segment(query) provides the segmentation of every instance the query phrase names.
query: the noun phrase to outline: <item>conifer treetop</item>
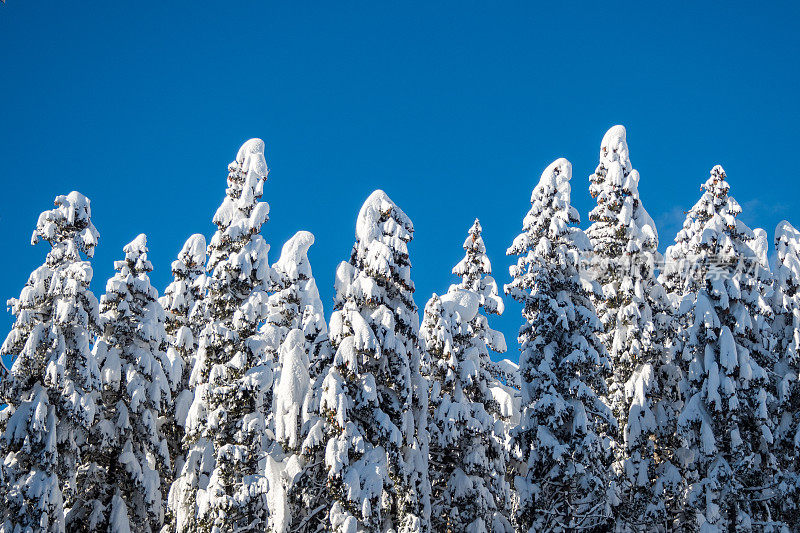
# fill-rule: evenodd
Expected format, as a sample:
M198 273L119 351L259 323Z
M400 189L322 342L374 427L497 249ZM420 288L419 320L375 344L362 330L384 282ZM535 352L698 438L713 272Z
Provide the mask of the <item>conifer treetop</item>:
M87 257L92 257L100 236L91 220L91 213L90 200L82 194L76 191L72 191L67 195L60 195L56 197L54 203L57 208L40 213L30 244L34 245L41 240L46 240L54 247L58 244L67 245L72 260L78 260L77 250L85 253Z
M259 201L263 194L263 185L269 174L264 154L264 141L256 138L248 141L240 148L236 158L228 167L228 186L225 199L216 212L213 220L220 230L212 239L211 247L216 248L226 240L236 241L249 233L258 233L262 225L268 220L269 204Z
M579 212L570 204L572 168L571 163L564 158L558 158L543 171L539 182L534 189L531 196L531 208L523 219L523 232L516 237L512 245L507 251L507 255L519 255L540 245L549 245L549 241L558 239L564 235L573 235L578 250L587 250L592 247L581 230L573 231L568 225L580 223Z
M312 277L310 262L308 258L308 251L315 241L314 235L307 231L299 231L283 245L279 260L272 266L277 270L293 280L308 279Z
M780 268L776 269L776 274L777 280L780 285L786 285L790 278L796 279L800 279L800 255L800 231L796 230L788 221L784 220L777 225L775 232L775 247L778 261L784 268Z
M492 271L490 263L482 236L482 228L478 219L475 219L464 242L463 247L466 253L464 258L452 269L452 273L462 278L462 282L450 288L457 288L472 291L479 295L480 299L479 305L489 314L502 314L504 310L504 301L500 298L496 281L490 275Z
M172 263L172 269L174 274L176 271L176 267L180 266L181 270L185 269L194 269L198 267L202 267L205 263L206 257L206 250L207 246L205 236L201 234L193 234L187 240L179 253L177 260Z
M597 205L590 213L589 218L594 224L587 232L596 244L597 252L617 256L623 253L655 252L658 245L658 236L655 223L640 202L638 187L640 178L639 172L632 167L624 126L618 125L608 130L601 143L600 160L595 172L590 176L590 195L597 200ZM618 249L613 245L614 241L620 241L621 237L618 226L627 227L624 236L625 249Z

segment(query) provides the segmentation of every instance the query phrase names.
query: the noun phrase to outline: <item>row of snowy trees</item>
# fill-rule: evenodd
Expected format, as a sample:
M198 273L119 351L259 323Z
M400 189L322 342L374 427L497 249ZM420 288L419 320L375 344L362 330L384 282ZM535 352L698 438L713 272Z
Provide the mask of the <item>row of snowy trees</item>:
M800 384L800 233L785 221L776 228L774 265L769 265L766 233L743 225L722 167L714 167L674 244L661 258L655 224L642 205L623 127L615 126L603 138L599 165L590 178L590 193L598 200L585 233L570 199L571 164L560 158L546 168L532 193L531 208L507 254L518 257L503 292L522 305L519 366L489 356L507 350L503 335L489 327L489 317L505 310L476 219L464 243L465 257L451 271L461 280L428 300L421 317L414 300L408 245L414 230L410 218L380 190L373 193L359 212L352 255L336 269L334 311L327 322L307 254L314 236L301 230L283 246L279 260L271 265L262 231L270 209L261 199L268 172L261 139L246 142L229 166L227 195L212 219L218 228L207 247L204 235L191 235L172 266L173 280L160 299L148 276L152 270L144 234L128 244L99 302L90 290L92 254L100 236L91 221L90 201L77 192L56 198L55 208L41 214L31 241L47 240L51 247L44 264L32 273L19 298L8 301L17 320L0 351L14 360L0 382L0 532L120 531L482 532L541 531L791 531L800 521Z

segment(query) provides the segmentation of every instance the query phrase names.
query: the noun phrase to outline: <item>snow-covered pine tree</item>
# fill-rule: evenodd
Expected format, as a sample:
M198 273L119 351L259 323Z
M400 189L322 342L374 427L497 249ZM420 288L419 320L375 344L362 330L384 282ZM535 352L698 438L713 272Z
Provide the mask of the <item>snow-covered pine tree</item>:
M777 426L775 432L775 453L778 464L780 486L773 505L778 519L787 524L800 524L800 382L797 378L800 374L800 232L787 221L781 221L775 231L776 268L774 272L775 284L773 307L775 316L773 327L776 342L775 353L778 359L775 366L777 385L778 413L776 417Z
M607 350L613 371L608 381L609 401L618 423L620 445L617 450L617 467L620 471L621 504L617 511L620 521L635 530L668 520L667 511L674 508L674 482L680 479L671 460L674 444L669 442L675 431L678 375L668 350L668 334L671 321L671 306L665 290L656 279L655 266L659 258L657 233L654 222L643 206L638 192L639 174L631 165L625 127L618 125L609 129L602 140L599 165L590 177L590 194L597 199L597 206L588 214L592 225L585 231L592 244L592 273L602 287L602 293L592 297L604 330L599 336Z
M203 300L205 288L206 239L202 234L194 234L186 241L176 259L171 266L173 281L168 285L159 301L165 312L165 329L167 336L167 357L170 363L163 369L169 379L174 408L163 414L162 429L167 440L173 464L171 473L164 473L162 479L162 490L166 500L173 480L181 471L186 450L183 444L185 420L193 399L193 391L189 384L189 379L197 353L199 334L204 326ZM167 518L171 524L173 516Z
M677 353L685 378L682 386L685 402L678 420L678 433L684 447L677 452L684 460L681 466L684 478L689 485L684 526L705 531L762 530L771 522L768 502L772 497L772 481L777 469L772 451L774 425L767 407L773 400L769 375L773 370L772 356L766 349L771 307L766 300L768 275L750 246L755 234L737 217L742 209L729 194L729 186L723 168L715 165L708 180L702 185L703 195L689 212L674 245L667 249L662 281L677 305Z
M114 263L116 274L107 282L105 295L101 298L100 308L105 330L94 345L94 353L101 371L103 385L102 402L105 415L113 429L107 446L102 453L107 456L106 487L99 492L107 514L113 514L114 521L99 526L115 531L126 529L139 532L159 532L164 520L161 480L163 474L170 479L171 467L167 441L161 430L159 419L161 414L172 407L169 382L161 363L167 360L163 350L165 344L164 311L158 300L157 290L151 285L148 274L154 269L147 257L147 239L143 233L123 248L125 259Z
M226 197L213 218L218 228L209 245L207 293L203 304L209 320L200 334L198 356L190 379L195 395L186 422L186 441L188 449L182 472L170 490L170 505L176 515L178 531L246 531L266 528L268 519L267 500L268 485L263 464L271 440L266 426L272 391L272 362L266 354L263 341L258 334L258 325L266 316L267 292L273 284L275 276L268 263L268 246L260 234L261 227L268 219L269 204L260 201L268 171L264 155L264 141L252 138L241 147L235 160L229 166Z
M570 205L571 164L561 157L546 168L532 194L532 207L523 220L523 230L506 253L519 256L516 266L509 268L514 281L505 286L505 292L523 305L524 322L519 333L523 411L520 425L514 433L523 466L515 481L520 503L515 518L520 531L543 531L607 530L611 523L612 506L616 499L609 471L613 440L608 434L615 424L613 414L600 398L606 393L605 377L610 370L606 352L597 335L601 327L590 299L588 285L580 276L580 254L592 247L585 233L572 225L580 222L577 210Z
M507 348L503 333L489 328L488 315L502 315L505 306L498 290L497 283L491 275L491 265L482 236L482 228L477 218L468 231L468 235L463 244L466 256L451 270L454 275L461 277L461 282L450 287L447 294L452 294L464 290L473 292L478 298L478 312L464 325L469 335L469 358L474 358L480 369L480 386L474 389L479 394L471 396L469 400L479 402L499 423L490 437L502 444L498 450L504 452L504 456L493 459L492 463L496 469L498 478L504 477L508 458L506 442L516 413L514 412L516 391L512 388L515 380L504 375L498 380L498 374L504 373L490 357L489 350L504 354ZM498 481L492 489L498 508L498 513L507 518L511 511L511 492L509 483Z
M79 469L94 470L92 465L84 465L81 455L101 421L98 409L100 378L98 366L90 349L90 340L99 329L98 301L88 288L92 277L92 267L80 255L92 258L99 235L92 222L89 199L77 192L55 198L55 209L41 213L32 237L32 245L44 239L52 246L44 263L31 274L18 299L8 300L17 321L0 349L0 354L16 357L9 373L3 380L1 403L5 404L0 414L0 531L7 533L28 531L61 532L65 530L65 508L93 509L95 502L87 501L78 485Z
M271 480L270 497L274 508L272 519L273 530L295 532L324 530L328 523L327 511L332 503L326 486L325 449L327 433L325 421L319 413L323 381L332 360L332 356L322 304L307 253L315 238L307 231L299 231L283 246L280 258L273 266L279 279L278 290L269 297L269 315L262 331L268 336L268 345L280 345L278 357L280 371L276 381L273 409L273 418L276 440L281 443L286 453L280 479Z
M419 319L414 301L407 244L413 237L413 225L405 213L381 190L371 194L359 212L356 230L356 240L350 260L339 265L336 276L335 310L330 321L330 334L335 356L324 382L321 410L328 420L332 433L327 443L325 459L329 469L329 488L335 500L329 515L331 531L352 533L359 531L429 531L430 489L427 477L427 383L420 374L421 347L418 335Z
M435 293L426 306L421 331L428 353L427 376L430 382L429 409L430 446L429 455L429 475L432 489L431 504L431 526L433 531L478 531L502 533L513 531L507 515L510 498L510 489L506 480L506 455L503 423L496 420L490 410L497 406L490 389L492 377L482 359L485 351L475 346L475 333L470 327L479 311L480 296L472 291L456 289L440 298Z

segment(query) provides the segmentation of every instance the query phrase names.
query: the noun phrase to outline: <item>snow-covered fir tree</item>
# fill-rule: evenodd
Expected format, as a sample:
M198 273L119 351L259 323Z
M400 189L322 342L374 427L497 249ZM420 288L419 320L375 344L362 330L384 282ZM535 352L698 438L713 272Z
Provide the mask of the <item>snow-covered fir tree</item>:
M513 529L506 515L510 502L510 489L506 477L505 427L492 414L497 404L490 389L492 377L482 359L485 352L474 345L475 334L470 327L479 311L480 297L476 292L456 289L441 298L435 293L426 306L421 331L428 353L427 372L430 383L429 408L430 447L429 452L429 475L432 489L431 524L433 531L464 531L509 532Z
M308 231L299 231L283 246L280 258L273 266L279 280L278 289L269 299L269 315L263 331L269 336L268 344L280 346L278 355L280 372L276 380L273 408L274 436L286 452L279 478L271 480L270 494L273 510L272 523L274 531L315 531L327 528L331 499L327 489L327 471L325 467L326 422L319 412L323 381L332 360L332 356L322 304L307 253L315 238Z
M335 500L329 514L329 530L351 533L358 531L429 531L430 489L427 474L427 384L420 374L421 347L418 336L419 319L413 297L414 287L407 245L414 235L411 220L382 190L373 192L360 210L356 230L356 241L349 262L340 263L336 273L335 308L330 324L331 342L336 351L331 368L324 381L321 408L331 427L332 434L327 442L325 459L329 472L329 488Z
M99 526L113 531L128 530L140 532L156 532L163 526L164 512L161 483L163 474L169 474L171 467L168 445L159 423L161 414L171 408L170 385L162 364L167 361L163 348L165 344L164 310L159 302L156 289L151 285L148 274L154 269L147 257L147 236L141 234L124 248L125 258L114 265L117 272L107 283L105 295L101 298L100 309L105 329L93 348L101 373L103 386L102 401L105 416L113 429L101 453L108 457L105 486L100 489L98 495L104 506L103 516L113 516L113 521Z
M481 372L481 379L487 380L480 385L482 393L487 392L482 386L488 387L488 394L472 400L481 402L486 410L502 423L496 426L493 438L502 440L501 451L507 452L506 444L511 427L518 421L517 381L518 367L510 376L503 364L509 361L503 361L498 364L491 360L489 350L503 354L507 349L503 333L491 328L488 323L488 315L503 315L504 303L499 293L496 281L491 275L492 270L482 235L482 228L477 218L468 231L468 235L463 244L465 256L452 270L453 274L461 278L461 282L450 286L448 293L471 291L478 296L478 312L464 325L469 335L470 357L475 357ZM498 483L493 489L498 505L498 512L507 517L511 510L511 492L509 483ZM506 452L502 458L497 458L494 463L499 473L505 472L508 458Z
M162 429L167 440L170 456L173 462L171 471L163 473L162 486L165 502L174 477L182 471L185 449L182 442L186 417L193 398L193 391L189 385L189 378L195 361L198 344L199 334L204 325L203 301L205 285L206 240L202 234L194 234L184 244L177 258L171 265L173 280L166 288L163 296L158 299L165 312L165 329L167 336L167 355L169 362L164 369L169 381L174 407L163 414ZM172 516L168 516L168 521L172 523Z
M170 491L170 505L176 515L178 531L246 531L266 528L268 521L267 498L268 484L264 466L265 456L270 445L266 416L270 408L272 388L273 362L266 354L265 343L258 334L258 326L266 316L267 292L274 283L274 274L268 263L268 246L260 234L261 226L268 220L269 204L260 201L268 171L264 155L264 142L259 139L251 139L244 144L229 167L226 196L213 219L218 228L209 245L208 275L204 305L208 320L200 335L197 359L189 382L196 392L186 422L187 454L182 471Z
M15 358L9 374L3 378L0 418L0 530L4 533L33 531L58 532L65 531L65 509L92 510L97 504L87 498L79 483L96 466L83 461L82 453L103 422L98 410L100 379L99 369L90 348L90 340L99 329L98 301L89 289L93 268L80 256L92 257L99 235L92 222L89 199L77 192L55 198L55 208L40 214L31 242L47 241L51 247L44 264L31 274L18 299L10 299L9 303L16 320L0 351L0 355L9 355Z
M769 380L774 364L768 348L768 324L772 310L765 298L769 276L749 244L755 238L753 233L738 217L742 208L729 194L729 187L723 167L715 166L704 185L702 197L689 212L674 245L667 249L662 281L677 304L678 353L685 377L682 387L685 403L678 419L678 431L683 447L678 452L683 459L683 477L689 485L683 527L703 531L766 530L773 522L767 501L773 497L773 478L776 473L776 463L772 451L774 426L768 407L774 401Z
M778 493L774 499L774 509L779 519L786 524L800 524L800 382L797 378L800 374L800 232L785 220L779 223L775 231L776 267L774 271L775 285L773 304L774 314L773 331L776 343L775 352L777 359L774 372L777 383L777 408L775 438L775 452L780 476Z
M505 286L505 292L523 305L524 324L519 328L520 366L523 408L521 421L514 437L524 466L515 481L519 499L516 521L520 531L544 531L606 530L611 526L612 507L617 501L610 473L612 439L607 435L616 422L611 411L601 398L606 392L605 378L610 369L606 352L597 335L601 327L590 299L590 284L580 278L580 254L592 247L584 233L572 225L580 222L577 210L570 205L571 164L562 157L546 168L532 194L532 207L523 220L523 231L508 250L508 255L518 255L517 264L509 269L514 281Z
M671 306L665 290L656 279L655 268L660 256L657 250L658 237L654 222L643 206L638 192L639 174L631 165L625 127L618 125L609 129L602 140L599 165L590 177L590 194L597 199L597 205L588 215L592 224L586 232L592 244L591 271L602 287L602 293L592 297L604 330L599 336L609 355L612 371L608 384L610 405L617 419L620 445L617 450L617 466L620 471L621 504L617 512L628 527L639 529L653 523L664 523L674 513L678 475L671 458L674 447L671 437L675 430L678 389L677 369L668 350ZM661 448L656 456L656 444Z

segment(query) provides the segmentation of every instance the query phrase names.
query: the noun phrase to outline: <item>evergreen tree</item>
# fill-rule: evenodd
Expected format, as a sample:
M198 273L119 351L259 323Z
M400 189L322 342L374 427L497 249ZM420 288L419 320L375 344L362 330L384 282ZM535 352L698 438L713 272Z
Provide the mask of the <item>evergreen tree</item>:
M592 297L604 330L599 336L607 350L613 371L608 382L610 404L617 420L622 445L617 449L617 465L620 470L621 505L617 512L627 527L640 530L656 523L664 523L668 509L674 509L676 470L671 460L675 444L669 441L675 430L676 402L678 398L676 365L672 361L668 346L671 306L665 291L656 278L655 266L659 258L657 233L654 222L643 206L638 192L639 174L631 165L625 127L619 125L611 128L602 139L599 165L590 177L590 192L599 204L588 214L592 223L586 233L592 244L592 271L596 280L602 285L602 294ZM660 448L656 456L656 443Z
M278 262L273 265L279 279L278 289L269 299L269 315L263 331L270 335L269 345L280 342L279 357L280 372L276 384L273 406L276 439L286 452L279 478L271 482L270 495L274 507L273 526L276 531L316 531L325 528L329 522L325 512L331 507L331 499L326 487L327 477L324 456L328 429L319 412L323 381L332 359L322 304L307 254L315 236L305 231L300 231L284 245Z
M774 501L774 508L779 519L786 524L800 524L800 383L798 379L800 372L800 286L800 233L788 221L781 221L775 231L775 247L777 254L773 307L775 315L773 326L776 343L775 352L778 358L774 372L777 379L778 412L776 417L775 446L779 472L779 489Z
M268 220L269 204L260 201L268 171L264 155L264 143L259 139L251 139L241 147L235 160L229 166L227 195L213 219L218 228L210 243L205 308L209 320L200 334L198 354L190 379L195 395L186 422L186 440L188 451L181 474L170 491L170 503L176 515L178 531L244 531L268 527L267 484L263 463L270 443L265 414L270 410L273 365L258 334L258 325L266 316L267 292L274 282L274 274L268 263L268 247L260 233L261 226Z
M61 532L65 530L65 509L94 509L97 503L86 499L79 485L79 470L94 470L94 466L83 462L82 453L102 422L98 407L100 375L98 367L90 348L90 339L99 329L98 301L89 289L93 268L80 256L92 257L99 235L92 222L89 199L77 192L55 198L55 208L40 214L31 242L47 241L51 247L44 264L31 274L18 299L10 299L9 303L16 320L0 351L0 355L12 355L15 359L8 375L3 378L0 418L0 531L7 533L27 531Z
M570 205L571 164L562 157L547 167L532 194L532 207L523 220L523 230L506 253L519 256L516 266L511 267L512 283L505 286L506 293L523 305L524 322L519 333L523 413L514 437L524 465L515 482L520 497L516 520L521 531L543 531L605 530L610 527L612 507L616 500L609 474L612 439L604 435L616 424L612 412L601 400L606 391L605 377L610 370L606 352L597 335L601 326L590 299L588 283L580 278L580 253L589 250L591 245L584 233L572 225L580 222L577 210Z
M496 449L504 455L492 460L498 478L505 477L506 465L509 459L506 445L512 425L518 422L515 411L518 403L514 397L518 395L513 388L516 376L509 376L503 366L491 360L489 350L504 354L507 348L503 333L488 327L488 315L502 315L505 307L492 274L491 263L486 253L480 222L476 218L463 245L465 256L451 271L461 278L461 282L450 287L447 294L457 293L464 290L473 292L478 298L478 312L464 325L469 335L469 357L474 358L479 366L481 377L480 395L471 399L478 402L499 422L489 436L501 445ZM499 513L507 518L511 511L511 496L510 483L497 480L493 489Z
M171 392L175 407L165 414L162 428L168 443L170 456L173 460L173 467L170 472L165 472L162 481L162 489L166 500L168 492L175 477L181 472L186 451L183 442L185 420L193 399L193 391L189 384L189 379L197 353L199 334L204 326L204 310L203 303L205 282L206 243L204 235L194 234L184 244L177 258L171 265L173 280L167 287L159 302L165 310L165 329L167 336L167 352L168 363L164 369L169 379ZM172 523L174 517L170 517L168 522Z
M116 274L107 282L105 295L101 298L100 307L104 324L103 334L96 342L94 352L101 369L103 410L114 429L107 447L107 488L100 493L107 509L113 509L121 503L125 505L112 512L118 516L114 523L108 524L109 530L119 530L122 526L139 532L160 531L164 517L162 498L161 476L170 472L171 467L167 442L161 430L159 420L161 413L171 407L170 386L162 365L166 358L163 349L165 344L164 311L157 299L157 291L150 283L148 274L154 269L147 257L147 236L141 234L124 248L125 260L115 262Z
M407 244L413 236L413 226L406 214L382 191L375 191L366 201L358 216L355 245L349 262L339 264L336 276L335 310L330 323L331 341L336 354L324 382L321 410L328 420L332 433L327 443L325 459L329 472L329 488L335 500L329 515L331 530L351 533L357 530L410 532L429 530L430 490L427 478L427 384L420 374L421 350L418 337L419 319L414 301Z
M767 503L772 497L771 481L777 470L772 450L774 425L767 407L773 402L769 377L775 365L767 348L771 309L765 298L769 278L749 244L755 235L738 217L742 209L730 195L723 167L715 166L704 185L702 197L689 212L674 245L667 249L667 259L662 276L663 282L679 305L677 349L685 378L683 385L685 403L678 419L678 432L682 442L683 476L689 486L684 527L710 531L745 530L759 529L772 522Z
M474 346L474 333L469 327L478 313L480 297L472 291L455 290L440 298L435 293L426 306L421 331L429 356L428 371L430 383L429 410L430 446L429 473L432 489L431 525L434 531L484 531L501 532L512 531L512 526L505 515L510 501L505 469L504 430L502 423L496 423L490 409L496 406L490 387L492 377L482 360L482 352Z

